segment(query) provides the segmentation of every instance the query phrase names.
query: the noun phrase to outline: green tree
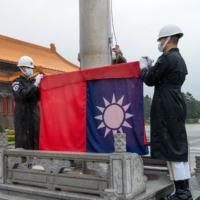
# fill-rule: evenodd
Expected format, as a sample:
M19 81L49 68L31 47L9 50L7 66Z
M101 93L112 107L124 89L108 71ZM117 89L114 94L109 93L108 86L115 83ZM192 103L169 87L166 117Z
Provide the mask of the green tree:
M4 132L4 128L0 123L0 133L3 133Z
M150 118L150 114L151 102L152 100L147 94L144 98L144 119L146 120Z
M197 114L198 116L196 117L200 118L200 101L197 101Z
M200 113L200 102L194 98L192 94L188 92L185 95L183 92L183 96L184 96L187 108L187 118L198 118Z

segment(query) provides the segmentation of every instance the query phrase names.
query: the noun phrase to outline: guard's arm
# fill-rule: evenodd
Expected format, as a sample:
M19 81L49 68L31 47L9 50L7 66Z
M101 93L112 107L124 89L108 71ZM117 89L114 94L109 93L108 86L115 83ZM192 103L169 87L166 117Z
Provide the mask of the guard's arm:
M168 60L167 60L166 56L161 56L153 67L145 68L140 71L139 75L142 80L143 80L146 85L150 86L154 86L158 84L162 77L165 73L169 66Z
M117 63L126 63L127 62L125 58L121 55L119 55L117 61Z
M32 97L37 91L38 93L38 87L37 87L33 84L28 87L25 87L22 83L18 82L13 82L12 87L12 88L14 95L16 95L19 99L23 100L22 101L27 99L28 98Z

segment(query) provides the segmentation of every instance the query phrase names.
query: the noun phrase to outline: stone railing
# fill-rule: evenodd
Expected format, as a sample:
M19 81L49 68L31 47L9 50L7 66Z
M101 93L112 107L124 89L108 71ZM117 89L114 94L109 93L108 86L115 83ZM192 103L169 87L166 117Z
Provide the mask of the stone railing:
M40 151L16 150L4 150L1 158L4 162L5 177L3 182L7 184L12 184L14 183L32 186L44 187L48 189L55 190L66 190L76 192L80 192L101 195L99 196L103 196L104 190L108 188L110 183L110 178L108 174L110 159L109 154L103 154L79 153L72 153ZM89 168L98 172L100 176L93 176L85 174L78 170L73 173L72 169L76 164L76 162L81 160L85 161L89 167ZM29 157L34 157L34 164L36 164L38 169L29 169L26 164Z
M8 138L7 133L0 133L0 148L7 148L8 144Z
M25 185L54 190L66 190L72 192L84 193L97 195L108 200L117 198L124 199L130 199L139 194L145 191L146 187L143 178L144 169L143 168L143 161L139 155L125 152L126 148L125 139L125 134L117 134L115 137L115 153L110 154L90 153L81 153L46 151L40 151L17 149L6 149L5 145L0 147L0 184L16 184L24 186ZM78 163L82 163L84 161L86 168L95 172L86 174L82 168L77 169L76 167ZM34 158L33 163L38 166L29 169L27 165L29 158Z
M199 185L200 185L200 156L196 156L196 170L195 168L197 180Z

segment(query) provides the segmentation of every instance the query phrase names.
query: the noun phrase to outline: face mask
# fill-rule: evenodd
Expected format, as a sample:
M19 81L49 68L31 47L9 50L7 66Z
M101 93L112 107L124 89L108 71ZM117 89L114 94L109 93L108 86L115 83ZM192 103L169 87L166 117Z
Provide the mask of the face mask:
M115 52L112 52L112 60L115 60L116 59L116 55Z
M28 77L32 75L33 73L33 69L29 68L26 68L26 69L25 73L21 68L21 70L24 74L24 75Z
M158 49L160 52L164 52L163 51L166 45L170 38L171 37L168 37L162 47L161 42L158 43Z

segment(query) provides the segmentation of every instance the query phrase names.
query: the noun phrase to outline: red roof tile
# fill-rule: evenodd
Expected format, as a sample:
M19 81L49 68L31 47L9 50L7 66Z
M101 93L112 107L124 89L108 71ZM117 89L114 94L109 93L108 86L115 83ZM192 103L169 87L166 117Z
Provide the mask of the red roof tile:
M58 71L68 72L69 71L74 71L79 70L79 67L73 64L66 60L60 55L56 52L56 49L54 44L50 44L50 48L48 48L33 44L19 40L8 37L1 35L0 36L0 60L8 62L17 63L20 57L26 55L26 56L30 56L33 60L36 67L41 67Z

